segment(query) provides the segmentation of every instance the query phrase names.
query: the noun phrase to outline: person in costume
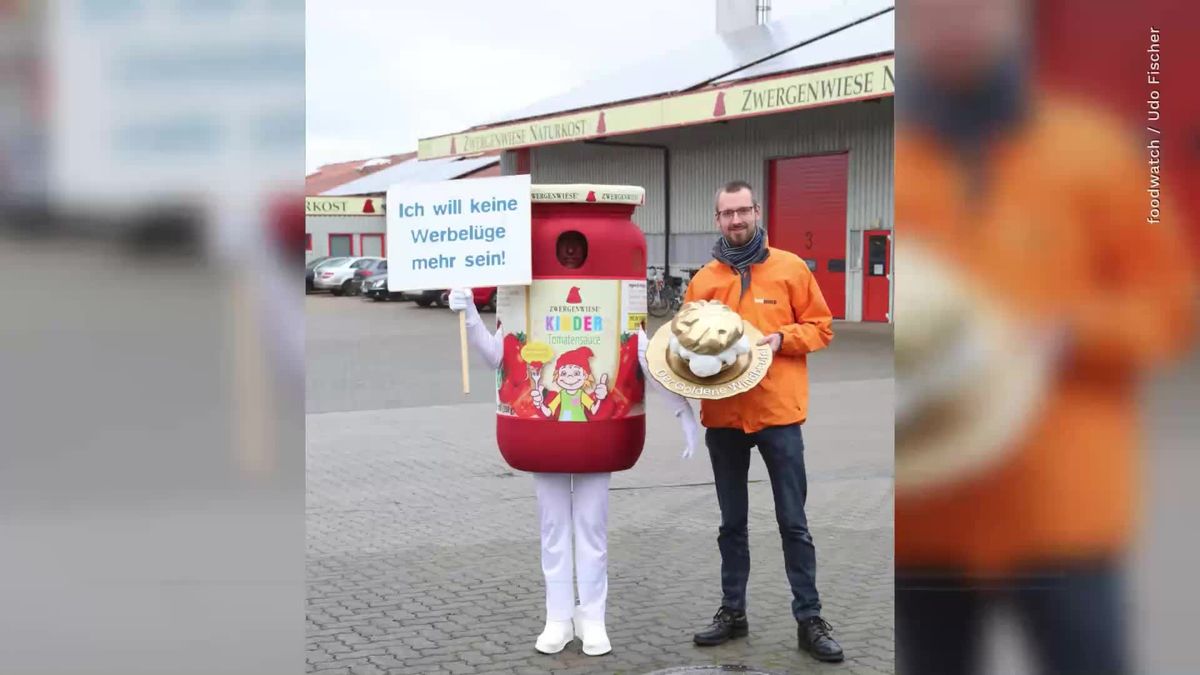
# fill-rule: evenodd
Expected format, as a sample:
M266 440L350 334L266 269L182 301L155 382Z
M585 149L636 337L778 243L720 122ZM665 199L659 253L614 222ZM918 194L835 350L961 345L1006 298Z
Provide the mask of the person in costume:
M578 636L584 654L595 657L612 652L605 621L608 585L607 566L607 535L608 495L611 472L589 473L533 473L541 537L541 562L546 588L546 623L534 646L545 655L559 653ZM607 394L607 375L603 375L589 396L585 391L590 374L591 349L582 347L559 356L553 381L561 390L553 404L560 421L586 421L586 411L595 412ZM501 365L503 350L503 331L489 332L476 310L471 289L454 289L449 296L450 309L465 313L469 342L474 352L493 369ZM684 458L691 456L699 440L699 424L688 401L651 384L651 390L659 390L675 418L679 420L685 439ZM645 373L644 347L647 335L639 330L639 360ZM539 391L538 405L543 415L550 416L552 407L541 404L539 387L535 384L534 391Z

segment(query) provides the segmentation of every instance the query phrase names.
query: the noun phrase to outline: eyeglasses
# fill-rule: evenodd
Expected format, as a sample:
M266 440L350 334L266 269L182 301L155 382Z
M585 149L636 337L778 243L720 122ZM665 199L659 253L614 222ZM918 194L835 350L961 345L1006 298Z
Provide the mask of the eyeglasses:
M743 207L736 209L732 209L716 212L717 217L725 221L731 220L735 214L744 219L749 217L754 214L758 207L756 205L749 207Z

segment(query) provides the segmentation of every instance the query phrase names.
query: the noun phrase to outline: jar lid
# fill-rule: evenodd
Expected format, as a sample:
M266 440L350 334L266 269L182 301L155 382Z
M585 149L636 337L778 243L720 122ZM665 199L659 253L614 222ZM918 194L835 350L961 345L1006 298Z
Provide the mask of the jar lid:
M644 204L645 192L644 188L636 186L628 186L585 184L533 184L531 188L531 201L537 203L585 203L608 204L625 204L640 205Z

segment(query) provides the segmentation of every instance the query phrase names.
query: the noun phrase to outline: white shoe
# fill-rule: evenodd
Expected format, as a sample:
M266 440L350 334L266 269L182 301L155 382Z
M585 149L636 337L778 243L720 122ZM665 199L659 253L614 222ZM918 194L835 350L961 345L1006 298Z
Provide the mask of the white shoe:
M605 623L601 621L582 620L577 609L574 619L574 631L581 639L583 644L582 649L583 653L589 656L600 656L610 653L612 649L606 630Z
M575 637L573 622L569 621L547 621L545 628L536 641L535 648L540 652L546 654L556 654L562 651Z

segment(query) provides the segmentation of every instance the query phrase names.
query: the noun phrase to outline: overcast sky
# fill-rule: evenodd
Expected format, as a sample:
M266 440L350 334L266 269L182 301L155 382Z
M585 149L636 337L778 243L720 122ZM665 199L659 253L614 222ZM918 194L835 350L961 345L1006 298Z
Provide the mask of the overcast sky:
M307 170L326 163L416 150L419 138L462 130L560 93L606 73L715 34L715 0L606 0L602 2L529 0L308 0L306 23ZM803 10L813 0L772 0L772 19Z

